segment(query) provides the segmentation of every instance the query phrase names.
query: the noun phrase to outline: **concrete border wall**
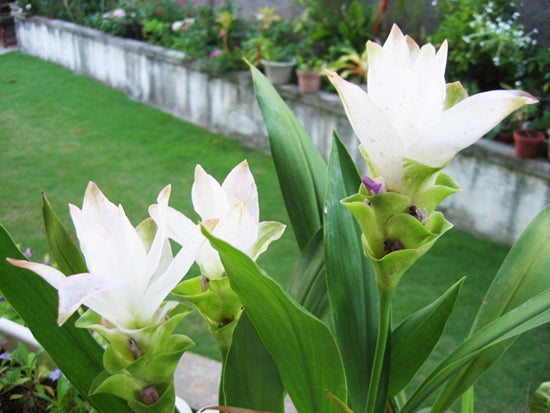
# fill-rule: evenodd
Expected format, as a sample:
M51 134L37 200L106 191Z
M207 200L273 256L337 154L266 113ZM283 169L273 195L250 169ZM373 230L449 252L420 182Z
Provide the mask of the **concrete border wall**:
M18 16L15 21L20 51L58 64L124 92L133 99L146 103L183 119L211 130L238 137L246 144L267 149L267 133L254 95L249 73L241 72L218 76L201 71L192 63L186 61L183 53L132 40L117 38L98 31L66 22L37 17L23 18ZM513 147L483 139L457 156L446 169L462 187L462 191L446 200L440 207L457 228L468 230L478 235L509 244L515 241L534 216L550 202L550 163L546 160L522 160L513 156ZM364 163L357 148L357 142L346 118L338 97L334 94L322 92L314 95L301 95L294 85L279 87L279 92L304 126L323 155L327 158L330 148L332 131L336 130L350 151L357 164L364 168Z

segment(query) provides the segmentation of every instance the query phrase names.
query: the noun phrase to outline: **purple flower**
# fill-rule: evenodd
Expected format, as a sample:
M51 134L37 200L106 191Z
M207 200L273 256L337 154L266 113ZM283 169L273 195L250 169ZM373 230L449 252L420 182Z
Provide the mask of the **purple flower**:
M10 354L8 353L4 353L0 354L0 359L3 360L12 361L12 358Z
M365 187L370 195L377 195L386 192L385 183L384 178L382 177L374 178L374 179L367 176L362 177L362 182Z
M24 252L24 254L27 258L31 258L32 256L32 252L30 248L31 247L27 247Z
M61 373L60 369L56 369L50 374L49 379L55 382L56 381L58 380L61 374Z

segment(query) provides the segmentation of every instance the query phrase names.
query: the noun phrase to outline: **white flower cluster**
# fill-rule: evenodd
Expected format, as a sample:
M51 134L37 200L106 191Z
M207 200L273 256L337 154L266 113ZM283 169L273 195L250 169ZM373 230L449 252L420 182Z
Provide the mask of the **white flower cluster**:
M523 24L518 21L520 13L515 11L510 18L505 19L498 15L494 16L495 8L493 2L489 2L485 8L485 12L475 14L474 19L469 23L472 33L461 37L467 43L477 43L481 48L494 49L493 64L496 66L518 59L516 55L522 50L537 45L537 40L531 37L539 32L536 28L525 34ZM517 61L516 63L526 63ZM502 56L505 54L510 56Z

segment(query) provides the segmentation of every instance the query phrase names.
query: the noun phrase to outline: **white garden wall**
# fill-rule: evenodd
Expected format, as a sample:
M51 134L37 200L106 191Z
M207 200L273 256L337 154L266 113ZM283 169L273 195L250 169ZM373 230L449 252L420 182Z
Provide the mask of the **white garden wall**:
M16 20L18 41L21 51L58 64L125 92L130 97L156 107L187 121L230 136L237 136L250 145L268 148L265 126L255 100L249 74L244 71L217 77L199 70L191 63L185 61L182 53L131 40L116 38L94 30L65 22L35 17L27 19L18 16ZM496 142L482 140L458 156L448 167L448 171L464 190L446 200L442 206L448 218L455 226L489 238L510 244L514 242L533 217L550 202L550 163L545 160L522 160L514 157L512 148ZM358 165L364 165L357 148L357 142L347 121L337 95L322 92L315 95L300 95L295 86L284 86L278 90L310 134L314 142L325 157L329 154L332 130L336 130L348 147Z

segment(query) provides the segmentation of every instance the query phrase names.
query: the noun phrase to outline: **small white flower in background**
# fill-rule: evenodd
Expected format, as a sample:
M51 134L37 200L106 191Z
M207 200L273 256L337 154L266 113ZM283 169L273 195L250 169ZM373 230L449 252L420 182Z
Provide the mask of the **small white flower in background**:
M113 10L112 15L116 18L124 18L126 15L126 13L124 9L122 9L118 8L118 9Z
M58 324L62 324L83 304L102 316L105 322L124 332L156 324L161 321L169 308L159 309L165 298L180 281L192 265L202 240L198 226L192 225L179 229L184 240L182 249L172 258L164 222L170 194L170 186L165 187L158 196L158 226L149 218L134 229L121 206L116 206L107 199L94 182L90 182L86 190L82 209L70 204L70 213L89 272L66 276L54 267L22 260L7 259L12 264L35 272L58 290L59 300Z
M198 164L195 169L195 179L192 189L192 199L195 211L200 215L203 224L211 231L213 235L225 241L255 260L265 251L271 242L279 238L284 231L285 226L277 221L259 222L259 211L257 187L247 162L243 161L234 168L227 176L221 185ZM196 259L203 275L210 279L221 279L224 275L224 268L217 252L211 247L209 243L205 242ZM182 214L171 207L167 219L169 236L179 243L183 240L183 235L180 229L186 220ZM149 211L154 218L156 214L154 207Z
M184 22L182 21L174 21L172 24L171 29L172 27L172 31L177 32L179 32L182 28L184 24Z
M25 5L25 9L27 10L31 10L32 6L32 5L33 4L29 3Z
M525 104L536 103L536 99L524 91L501 90L482 93L466 98L449 107L449 95L444 76L447 54L447 42L443 43L438 52L430 43L420 48L409 36L404 36L395 24L386 42L381 46L371 41L367 43L368 62L367 93L358 86L344 80L333 72L327 72L329 79L337 89L351 124L360 141L372 177L383 176L387 190L406 193L407 183L405 179L405 159L432 167L443 167L456 153L472 144L510 113ZM460 88L459 84L454 84L453 92Z

